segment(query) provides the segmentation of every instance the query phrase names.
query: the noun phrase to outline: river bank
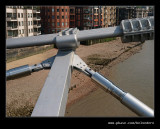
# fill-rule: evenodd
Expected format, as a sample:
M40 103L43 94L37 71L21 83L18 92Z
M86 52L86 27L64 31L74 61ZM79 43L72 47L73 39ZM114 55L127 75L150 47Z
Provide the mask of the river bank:
M36 102L39 96L41 90L44 84L46 77L48 76L49 70L41 70L43 71L36 72L29 76L21 78L14 80L10 80L6 82L6 115L9 116L30 116ZM125 44L121 43L121 42L120 38L116 38L118 39L109 42L96 44L90 46L86 46L80 45L80 47L76 50L76 54L77 54L94 70L99 72L103 75L108 78L110 78L110 69L116 64L125 60L142 49L142 44L140 43L132 42L134 43ZM75 70L74 70L72 74L72 76L70 88L68 96L67 107L68 107L75 103L84 97L97 90L98 89L97 85L93 82L92 82L90 78L79 72ZM11 62L6 64L6 70L16 67L27 64L32 65L40 62L56 54L57 53L57 49L51 49L49 51L29 57Z

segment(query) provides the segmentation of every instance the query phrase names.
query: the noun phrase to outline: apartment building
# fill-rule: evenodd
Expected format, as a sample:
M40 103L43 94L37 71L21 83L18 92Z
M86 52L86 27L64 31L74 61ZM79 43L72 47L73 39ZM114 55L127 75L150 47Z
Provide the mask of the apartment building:
M92 16L92 22L93 20L92 25L93 27L91 28L101 28L103 24L102 22L103 22L102 10L102 6L93 6L92 9L92 13L90 14L94 14Z
M60 31L65 29L68 28L69 28L69 6L42 6L40 7L41 13L41 20L42 30L42 34L47 34L60 32Z
M103 23L102 21L103 25L101 26L106 27L115 26L116 24L116 6L103 6L102 9Z
M39 17L40 11L35 9L35 7L31 6L29 7L31 8L26 8L23 6L6 6L6 38L15 38L22 37L33 36L40 35L41 34L40 15Z
M103 19L102 18L102 11L101 6L76 6L75 9L75 26L79 28L80 30L84 30L96 28L101 28L102 26Z
M125 19L129 19L136 18L136 6L117 6L116 9L116 25L120 25L121 21Z
M148 7L150 6L140 6L142 7L137 7L136 10L136 17L139 18L147 17L149 14L150 16L151 8ZM153 14L153 13L152 12L152 14Z
M75 18L72 23L73 24L76 26L72 26L73 27L77 27L82 30L97 28L113 26L117 25L116 24L116 7L114 6L75 6L74 8L75 12L74 17L73 15L72 17L70 13L70 19L75 17ZM70 23L70 28L71 26L71 24ZM70 22L71 23L71 20ZM75 24L74 23L75 21Z

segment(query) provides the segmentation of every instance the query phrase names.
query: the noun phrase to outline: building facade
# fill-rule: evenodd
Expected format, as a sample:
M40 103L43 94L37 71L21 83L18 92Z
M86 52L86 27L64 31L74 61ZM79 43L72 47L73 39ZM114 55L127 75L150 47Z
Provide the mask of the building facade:
M106 27L115 26L116 24L116 6L103 6L102 9L103 21L103 25L101 26Z
M75 20L75 6L69 6L70 11L69 12L69 28L75 28L76 27Z
M40 6L41 14L41 21L42 31L41 29L42 34L47 34L60 32L60 31L65 29L68 28L69 28L69 6L42 6L41 8Z
M40 10L37 10L35 7L31 6L29 7L31 8L24 8L24 6L6 6L6 38L13 38L22 37L33 36L40 35L41 33L40 28L41 30L40 17Z
M102 26L103 19L102 16L102 6L76 6L75 9L75 26L79 28L77 29L84 30L96 28L101 28Z
M150 15L150 10L149 6L140 6L142 7L137 7L136 10L136 17L139 18L147 17L148 15L149 13Z
M116 25L120 25L120 24L122 20L136 18L136 7L134 6L117 6L116 9Z

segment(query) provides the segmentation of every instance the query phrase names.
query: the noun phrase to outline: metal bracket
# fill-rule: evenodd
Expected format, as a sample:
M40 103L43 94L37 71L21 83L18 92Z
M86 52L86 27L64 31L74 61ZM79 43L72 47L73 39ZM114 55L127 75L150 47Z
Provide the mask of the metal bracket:
M56 56L52 56L54 57L51 57L47 59L41 63L44 69L48 69L51 68Z
M25 76L29 75L33 72L34 72L45 69L50 69L54 61L55 57L54 55L53 57L49 58L42 62L41 63L32 65L33 66L26 65L18 67L8 70L7 69L6 76L7 80L14 79Z
M87 71L86 73L86 68L87 70L88 66L78 55L74 54L74 57L72 67L81 72L82 72L88 76L90 76L90 75Z
M77 39L77 34L79 30L76 28L68 28L60 32L59 33L59 34L56 38L56 45L59 50L66 50L64 51L68 50L66 51L71 50L75 50L80 44L80 43Z

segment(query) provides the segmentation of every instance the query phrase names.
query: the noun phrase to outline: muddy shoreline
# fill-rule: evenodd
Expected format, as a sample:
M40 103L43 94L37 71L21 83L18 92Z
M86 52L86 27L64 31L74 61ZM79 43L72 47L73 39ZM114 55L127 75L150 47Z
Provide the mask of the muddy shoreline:
M132 43L132 45L130 44L131 45L125 47L125 46L121 48L122 52L114 51L119 53L111 56L110 55L108 56L104 54L102 55L95 54L91 55L86 58L82 58L88 65L91 69L100 73L104 76L108 78L110 78L110 72L113 66L121 62L122 62L134 54L138 52L142 49L142 43ZM88 77L82 73L75 70L74 70L72 74L71 86L69 90L69 92L67 106L68 107L75 103L79 100L93 92L97 90L99 87L97 84Z
M6 116L30 116L32 112L37 100L43 86L46 78L49 72L49 70L41 70L43 71L36 72L29 76L21 78L14 80L10 80L6 82ZM142 49L142 44L140 43L135 42L127 44L122 44L120 38L117 38L117 39L109 42L96 44L90 46L86 46L80 45L80 47L76 50L76 54L78 54L88 65L90 67L94 70L97 71L103 75L108 78L110 77L110 71L114 65L125 60ZM72 74L71 84L70 87L68 96L67 107L71 106L74 103L93 92L98 88L96 84L88 77L82 73L78 72L79 71L74 70ZM6 69L8 69L16 67L27 64L32 65L36 63L39 63L44 60L56 54L57 53L57 49L51 49L49 51L29 57L8 63L6 65Z

